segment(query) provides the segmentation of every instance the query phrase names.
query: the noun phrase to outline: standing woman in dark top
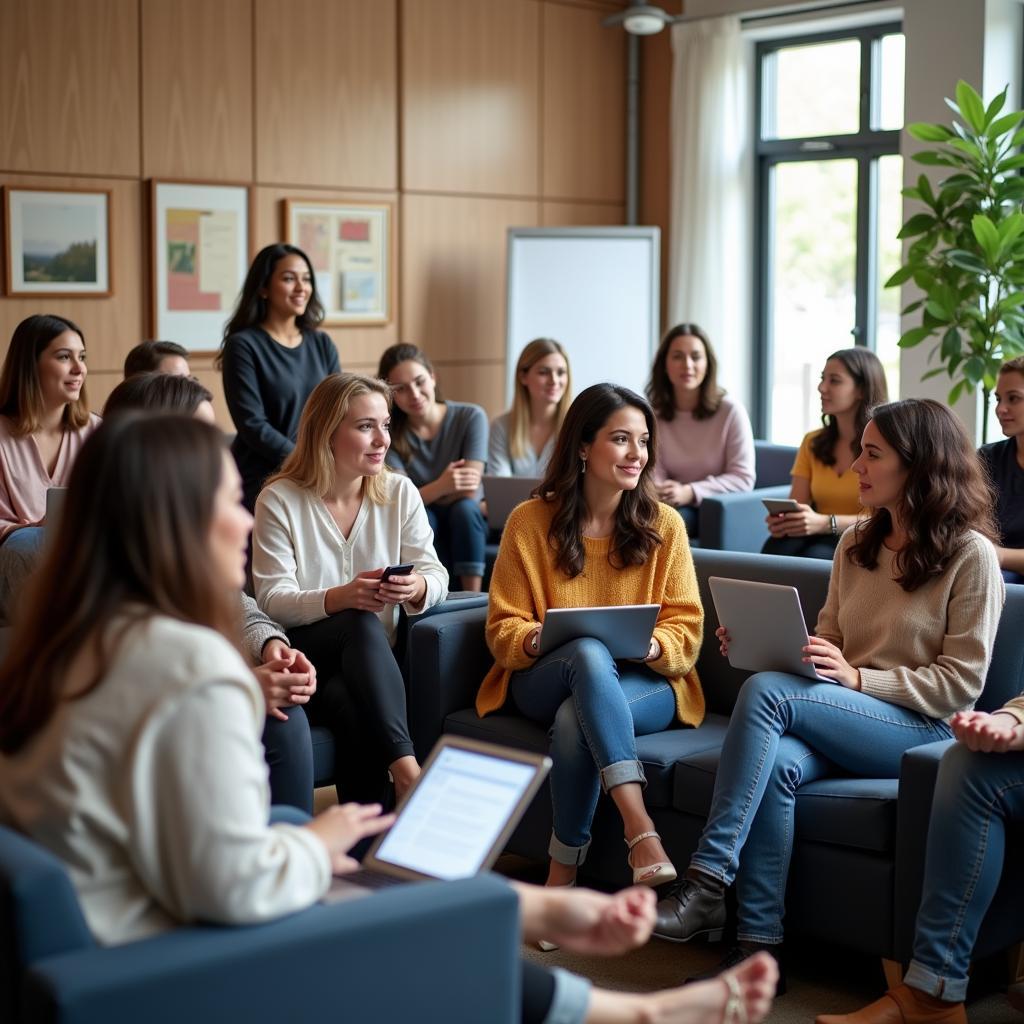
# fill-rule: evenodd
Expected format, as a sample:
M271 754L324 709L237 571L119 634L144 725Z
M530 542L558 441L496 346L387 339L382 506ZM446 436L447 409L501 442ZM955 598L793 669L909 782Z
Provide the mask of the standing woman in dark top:
M999 371L995 392L997 417L1006 440L981 446L979 452L996 492L996 515L1000 536L1000 546L996 548L1002 574L1007 582L1024 583L1024 356L1004 362Z
M336 348L327 333L316 329L324 317L324 309L316 289L315 277L309 259L298 247L278 242L260 250L250 267L235 312L228 323L217 362L222 370L225 397L237 433L231 447L243 481L243 502L251 512L264 479L277 470L295 445L300 415L310 393L325 376L341 371Z

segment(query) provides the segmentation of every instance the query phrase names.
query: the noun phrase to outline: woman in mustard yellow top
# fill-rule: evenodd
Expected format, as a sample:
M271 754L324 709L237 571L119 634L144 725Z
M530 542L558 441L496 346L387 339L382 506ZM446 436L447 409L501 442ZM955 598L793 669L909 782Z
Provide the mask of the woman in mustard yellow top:
M807 434L802 441L793 466L790 496L801 505L798 511L769 515L766 520L771 536L762 549L763 553L832 559L842 531L855 523L861 512L857 475L850 469L861 450L860 439L872 408L889 400L883 367L875 354L863 347L835 351L826 362L818 388L821 401L823 428Z
M539 495L519 506L507 520L490 587L487 641L496 662L480 688L476 707L481 716L507 705L551 730L553 829L548 885L571 885L589 847L591 822L601 789L607 791L621 814L635 883L655 886L676 878L643 801L644 772L636 754L635 736L663 730L675 719L696 727L704 717L704 697L694 668L702 636L703 614L685 529L675 510L657 501L650 476L656 461L655 418L647 401L626 388L601 383L582 391L568 410ZM544 615L549 608L623 605L658 604L661 608L646 659L641 662L615 661L601 641L584 637L539 657Z

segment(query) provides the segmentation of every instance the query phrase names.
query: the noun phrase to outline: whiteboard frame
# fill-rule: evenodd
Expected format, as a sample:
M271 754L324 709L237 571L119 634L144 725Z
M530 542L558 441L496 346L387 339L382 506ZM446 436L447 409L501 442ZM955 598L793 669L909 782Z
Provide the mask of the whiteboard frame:
M546 238L563 240L582 239L643 239L649 242L649 320L651 332L648 342L647 367L651 364L660 340L660 228L655 226L609 226L595 227L507 228L506 270L507 281L506 296L506 385L505 408L509 407L514 393L516 364L522 345L515 342L512 336L512 312L514 308L515 291L513 249L518 239Z

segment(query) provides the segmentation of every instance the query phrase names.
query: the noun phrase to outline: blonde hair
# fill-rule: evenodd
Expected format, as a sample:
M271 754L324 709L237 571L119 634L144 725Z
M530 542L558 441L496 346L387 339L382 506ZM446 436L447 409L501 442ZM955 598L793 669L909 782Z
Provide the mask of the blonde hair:
M282 480L289 480L301 487L311 490L320 497L326 496L334 484L336 471L332 442L333 436L347 414L353 400L361 395L374 394L382 395L390 411L391 403L390 389L380 381L354 373L340 373L327 376L310 394L301 415L295 447L285 460L279 471L266 481L266 485ZM390 470L384 465L378 475L364 477L364 492L374 505L388 504L386 478Z
M529 391L520 379L536 362L548 355L557 354L564 359L566 367L566 387L555 411L554 434L558 434L572 401L571 374L567 353L558 341L547 338L538 338L529 342L522 351L516 364L514 396L509 416L509 427L508 432L510 453L516 458L523 458L529 451L530 401Z

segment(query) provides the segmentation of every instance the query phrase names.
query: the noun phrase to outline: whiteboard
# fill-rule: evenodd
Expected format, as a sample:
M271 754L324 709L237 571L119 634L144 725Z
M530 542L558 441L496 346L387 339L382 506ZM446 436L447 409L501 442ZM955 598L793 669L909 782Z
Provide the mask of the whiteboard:
M658 341L660 229L656 227L598 227L590 228L510 228L508 234L507 349L506 405L512 402L516 361L523 347L535 337L550 337L561 343L568 352L574 395L595 383L608 381L626 386L643 395Z

